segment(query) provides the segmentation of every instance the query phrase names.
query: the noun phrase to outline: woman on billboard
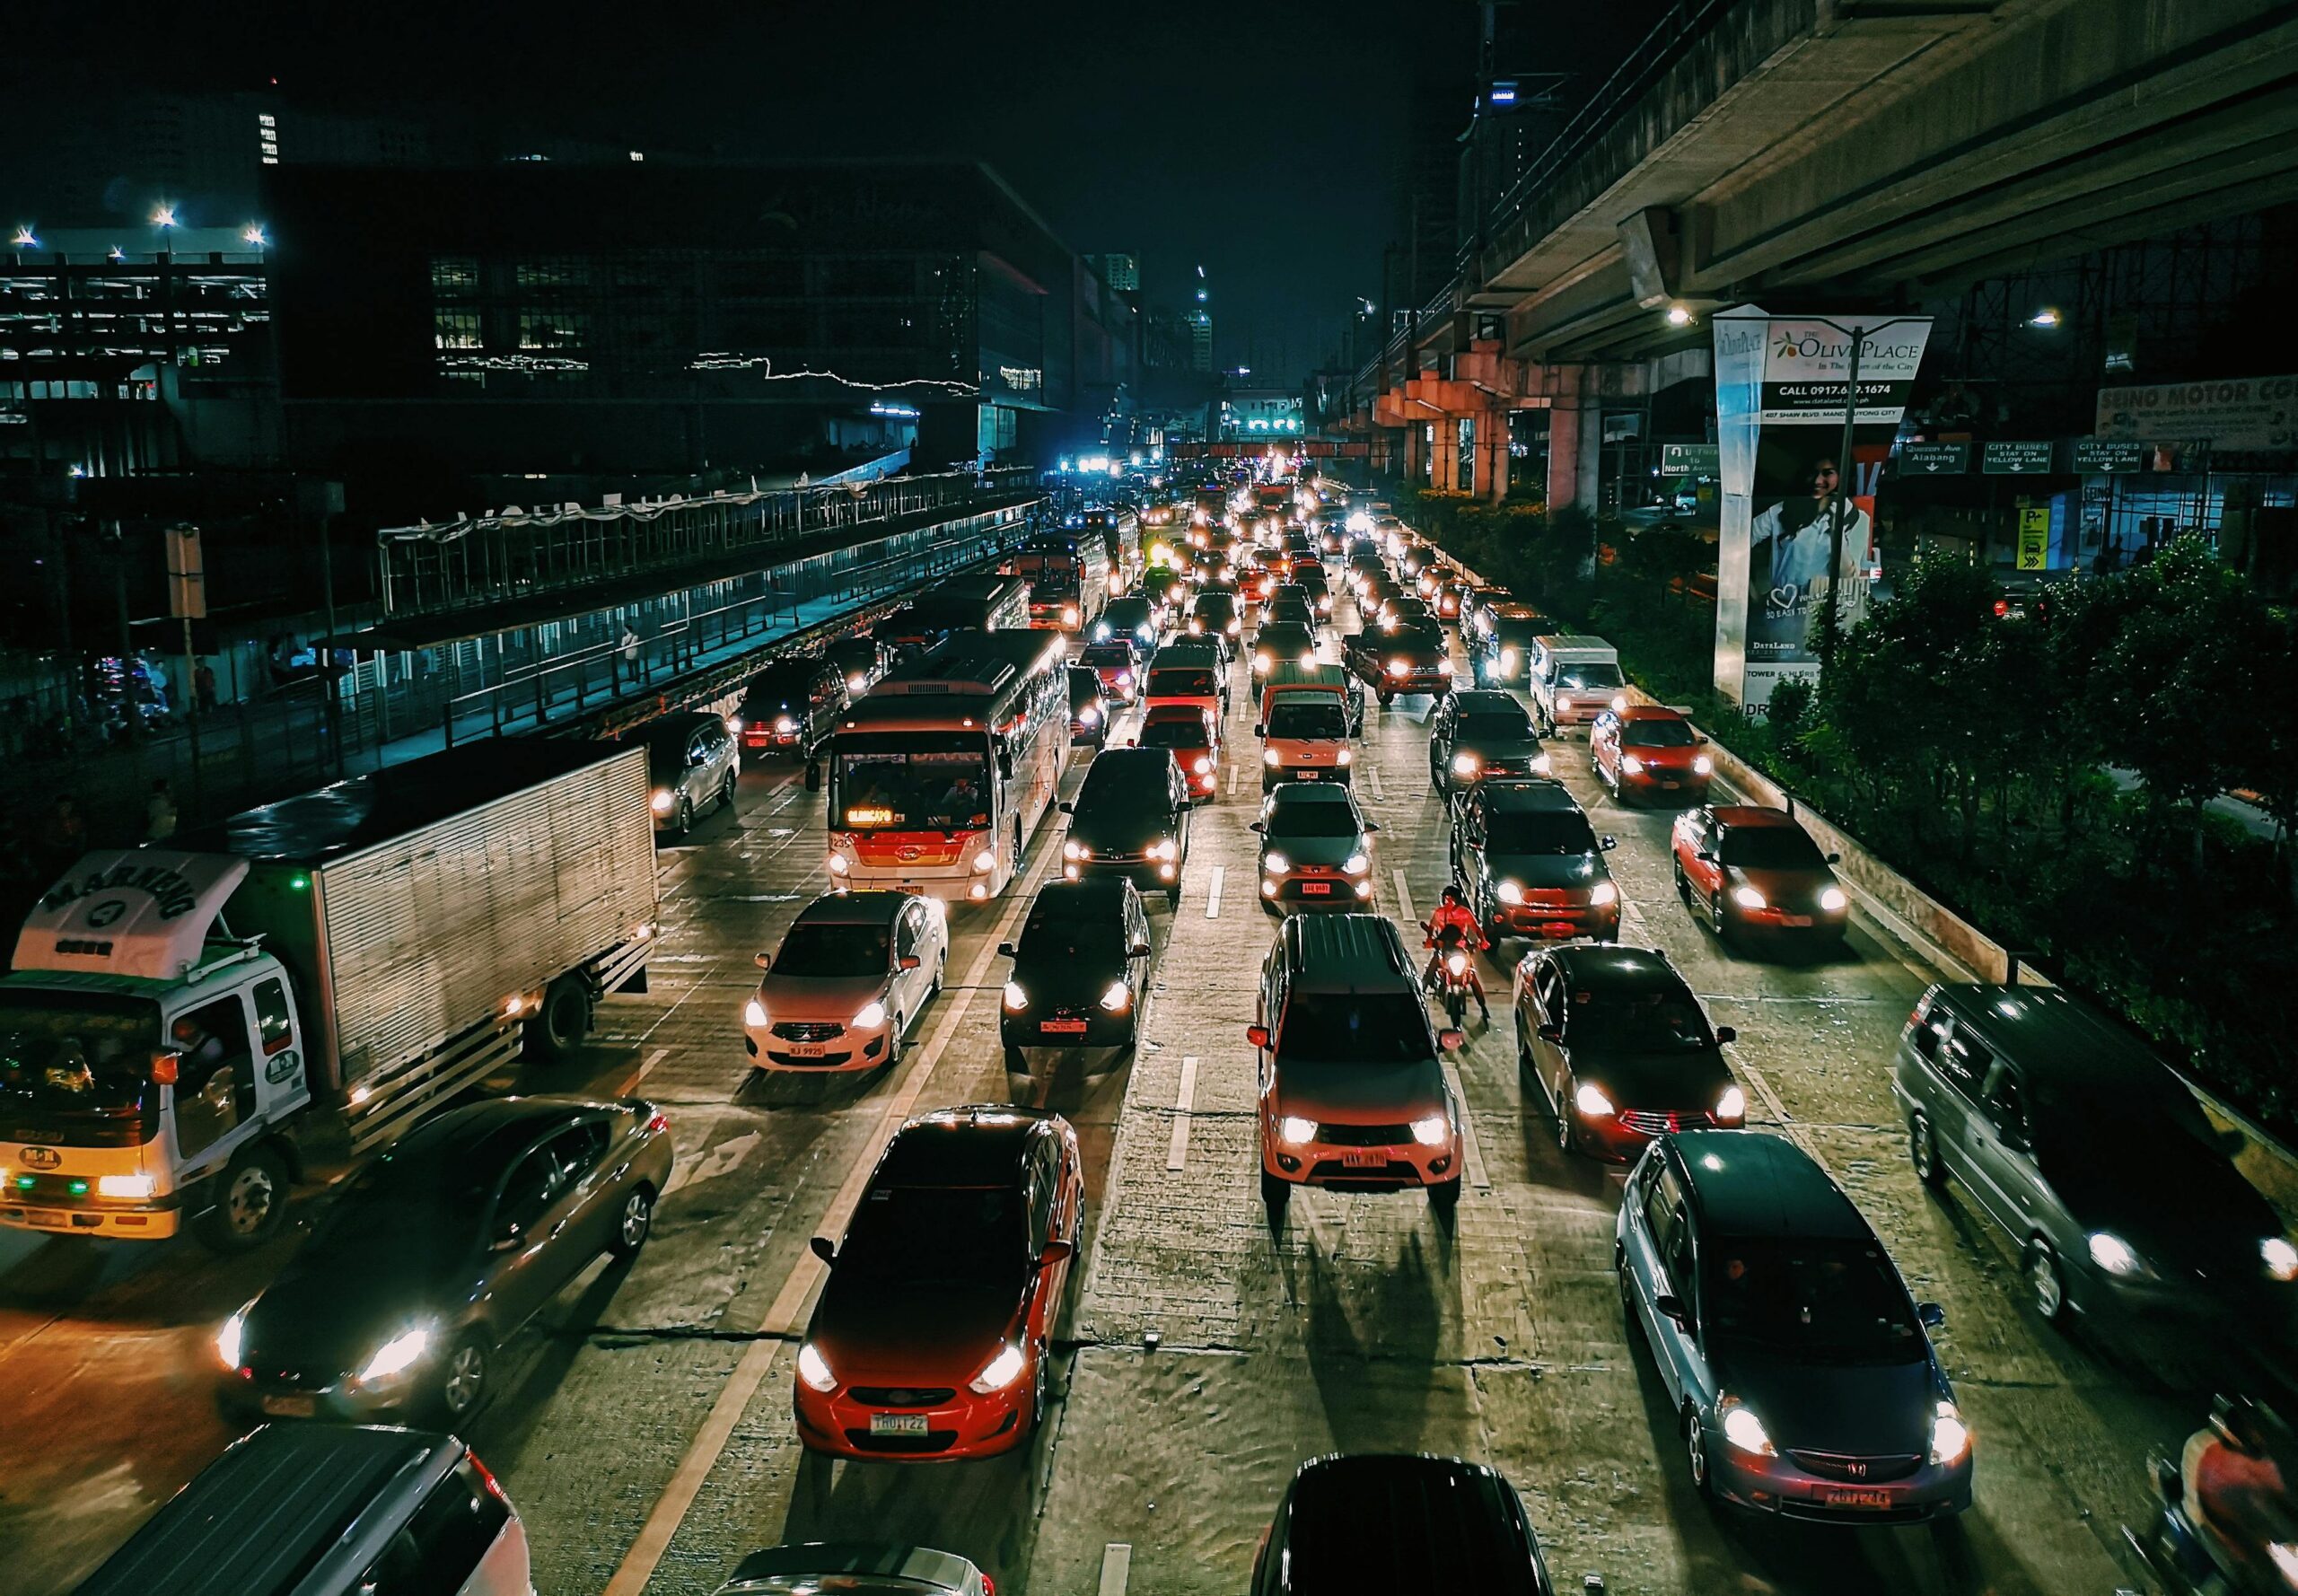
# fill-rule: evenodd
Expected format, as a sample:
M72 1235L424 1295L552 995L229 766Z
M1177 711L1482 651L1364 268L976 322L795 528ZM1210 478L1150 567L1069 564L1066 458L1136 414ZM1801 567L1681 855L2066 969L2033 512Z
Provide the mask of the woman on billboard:
M1846 627L1856 622L1865 583L1848 580L1864 570L1872 531L1869 514L1854 500L1842 496L1838 451L1815 438L1813 453L1776 447L1784 441L1768 435L1759 469L1758 500L1765 498L1767 488L1781 495L1754 515L1751 522L1747 656L1751 662L1810 662L1818 657L1812 629L1825 611L1836 516L1839 507L1846 513L1837 578L1844 582L1838 625Z

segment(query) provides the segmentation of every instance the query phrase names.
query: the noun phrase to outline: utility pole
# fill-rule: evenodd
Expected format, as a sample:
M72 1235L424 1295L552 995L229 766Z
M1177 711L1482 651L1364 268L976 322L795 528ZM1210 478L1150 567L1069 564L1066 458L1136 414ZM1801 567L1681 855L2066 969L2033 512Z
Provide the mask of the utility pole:
M1816 322L1847 337L1850 344L1846 401L1837 474L1838 485L1830 513L1829 560L1822 633L1820 642L1820 679L1825 681L1836 653L1841 564L1846 525L1850 506L1852 479L1856 469L1852 452L1858 402L1858 384L1863 345L1866 338L1890 328L1909 322L1930 323L1932 318L1899 316L1866 325L1846 326L1824 317L1797 317L1799 320Z

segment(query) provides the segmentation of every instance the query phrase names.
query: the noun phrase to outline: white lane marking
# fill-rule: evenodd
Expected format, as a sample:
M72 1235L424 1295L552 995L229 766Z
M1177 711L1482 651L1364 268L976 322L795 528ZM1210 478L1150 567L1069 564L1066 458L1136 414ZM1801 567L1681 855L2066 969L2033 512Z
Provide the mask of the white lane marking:
M802 1314L820 1283L824 1267L810 1250L802 1252L769 1308L758 1337L746 1348L601 1596L640 1596L785 1344L803 1327ZM824 1213L818 1234L842 1232L881 1153L913 1109L952 1037L958 1032L996 954L997 943L1007 939L1059 851L1049 847L1042 850L965 977L955 1004L940 1016L938 1030L917 1057L899 1092L886 1101L879 1124Z
M1177 1096L1175 1120L1171 1135L1167 1164L1169 1171L1180 1171L1185 1167L1190 1118L1198 1061L1197 1056L1184 1056Z
M732 1138L709 1150L705 1156L679 1163L665 1186L662 1196L666 1198L678 1191L686 1184L714 1179L734 1171L760 1142L760 1134L754 1130Z
M1369 764L1364 773L1373 799L1376 802L1386 802L1386 797L1381 771L1378 764Z
M1227 785L1227 794L1232 798L1237 794L1243 767L1243 762L1241 758L1232 754L1230 760Z
M1392 869L1392 881L1396 898L1395 909L1406 925L1416 926L1419 924L1408 887L1406 872L1402 866Z
M670 1048L661 1047L650 1052L636 1071L622 1083L616 1095L626 1095L634 1091L670 1052Z
M1443 1066L1444 1074L1459 1110L1464 1146L1463 1153L1465 1170L1469 1183L1478 1190L1489 1189L1490 1185L1481 1154L1480 1145L1461 1081L1455 1066L1448 1061Z
M1216 865L1210 868L1206 917L1210 919L1218 917L1225 875L1225 866Z
M1101 1571L1097 1596L1127 1596L1132 1548L1128 1543L1106 1543Z

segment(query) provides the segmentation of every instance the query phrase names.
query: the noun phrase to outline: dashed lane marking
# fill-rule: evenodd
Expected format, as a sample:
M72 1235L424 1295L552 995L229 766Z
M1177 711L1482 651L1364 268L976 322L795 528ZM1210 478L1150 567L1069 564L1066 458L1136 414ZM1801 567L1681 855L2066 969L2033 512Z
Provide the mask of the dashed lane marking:
M1209 875L1206 917L1211 919L1218 917L1225 876L1225 866L1215 865L1211 868Z
M1448 1062L1443 1067L1445 1077L1459 1109L1462 1134L1465 1171L1469 1182L1476 1189L1487 1190L1490 1185L1481 1154L1480 1144L1461 1080L1455 1066Z
M1127 1596L1132 1550L1129 1543L1106 1543L1101 1571L1097 1596Z
M1167 1168L1171 1171L1180 1171L1185 1168L1191 1111L1198 1062L1197 1056L1184 1056L1175 1109L1175 1119L1170 1144Z
M1372 797L1374 802L1386 802L1386 795L1380 767L1376 763L1368 765L1364 773Z
M1405 869L1400 866L1392 869L1392 882L1396 897L1395 910L1407 926L1416 926L1419 924L1411 896Z
M1237 794L1243 767L1241 759L1232 755L1229 762L1229 768L1227 781L1227 794L1233 798Z
M670 1048L655 1048L618 1088L615 1095L623 1097L633 1092L670 1052Z

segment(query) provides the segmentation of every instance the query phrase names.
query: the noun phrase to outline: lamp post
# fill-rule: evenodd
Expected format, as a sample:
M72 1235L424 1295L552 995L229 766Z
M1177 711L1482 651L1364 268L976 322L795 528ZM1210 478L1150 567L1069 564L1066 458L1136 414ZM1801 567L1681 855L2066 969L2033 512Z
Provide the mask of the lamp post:
M1847 484L1855 469L1852 452L1857 408L1861 351L1866 338L1889 328L1916 320L1929 325L1930 317L1899 316L1870 324L1846 326L1826 317L1796 317L1798 320L1812 321L1845 335L1850 343L1846 399L1840 448L1837 463L1838 486L1830 514L1829 553L1825 609L1820 651L1820 678L1824 681L1831 667L1837 642L1838 600L1845 528L1851 500Z

